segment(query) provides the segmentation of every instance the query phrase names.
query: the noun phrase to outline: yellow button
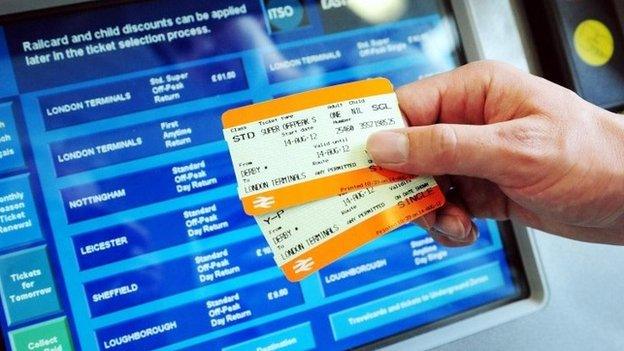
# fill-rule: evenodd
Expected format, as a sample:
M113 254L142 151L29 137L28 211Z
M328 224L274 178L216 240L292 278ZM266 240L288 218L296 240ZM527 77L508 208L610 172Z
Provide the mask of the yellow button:
M574 44L576 52L585 63L592 66L603 66L610 60L614 52L614 39L608 27L603 23L594 19L589 19L581 22L576 28L574 35Z

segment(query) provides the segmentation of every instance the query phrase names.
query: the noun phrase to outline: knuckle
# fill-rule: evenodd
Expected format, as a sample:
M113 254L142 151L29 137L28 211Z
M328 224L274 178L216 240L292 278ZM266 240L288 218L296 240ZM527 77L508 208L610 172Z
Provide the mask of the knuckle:
M437 159L443 162L454 164L456 162L458 141L457 133L454 127L448 124L438 124L433 126L431 136L430 144L433 147L432 154L435 154Z
M524 167L526 172L531 172L558 161L560 159L562 146L557 131L544 125L544 123L524 123L511 128L501 128L498 132L498 136L501 140L500 144L503 148L502 155L510 160L512 167Z

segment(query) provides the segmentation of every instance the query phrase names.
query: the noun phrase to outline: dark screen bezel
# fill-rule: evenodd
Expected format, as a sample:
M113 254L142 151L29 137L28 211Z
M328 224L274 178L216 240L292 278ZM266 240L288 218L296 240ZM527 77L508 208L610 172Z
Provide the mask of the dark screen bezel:
M372 350L402 341L454 323L517 301L529 298L531 293L521 256L515 232L510 221L496 222L499 229L503 247L511 275L511 279L518 290L517 294L482 305L439 320L434 322L406 330L357 347L356 350ZM0 15L0 27L12 23L42 17L48 17L61 16L69 12L73 13L101 8L110 7L131 3L148 2L152 0L99 0L58 6L4 15ZM452 28L460 39L456 53L460 63L467 63L462 45L462 41L457 28ZM438 0L444 11L443 15L453 17L452 10L449 0ZM0 346L6 350L7 342L4 338L4 333L0 333Z

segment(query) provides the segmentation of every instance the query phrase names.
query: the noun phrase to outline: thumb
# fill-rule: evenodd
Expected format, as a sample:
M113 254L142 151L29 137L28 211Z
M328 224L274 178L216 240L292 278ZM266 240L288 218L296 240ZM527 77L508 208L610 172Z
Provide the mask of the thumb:
M374 162L383 168L411 174L435 175L462 175L488 179L495 182L502 181L504 177L512 176L514 166L507 144L498 132L504 122L498 124L480 125L438 124L426 126L420 126L388 131L383 131L372 134L369 138L367 144L367 149Z

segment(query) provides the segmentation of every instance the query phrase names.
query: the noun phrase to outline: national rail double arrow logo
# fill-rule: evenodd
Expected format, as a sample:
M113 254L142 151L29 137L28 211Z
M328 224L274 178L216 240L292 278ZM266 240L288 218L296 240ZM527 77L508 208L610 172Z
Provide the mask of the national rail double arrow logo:
M275 203L275 198L272 196L268 197L264 196L258 196L253 200L253 204L254 208L265 208L267 209L272 207Z
M308 257L310 258L300 259L296 261L293 267L294 273L298 273L305 272L312 270L313 267L315 263L313 259L314 258Z

